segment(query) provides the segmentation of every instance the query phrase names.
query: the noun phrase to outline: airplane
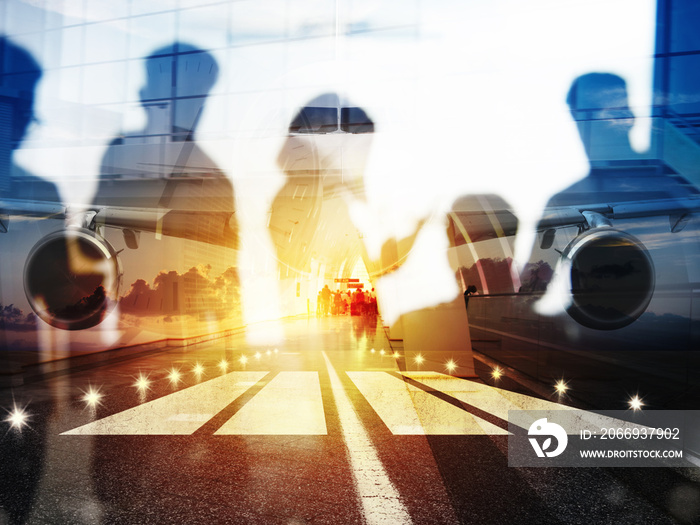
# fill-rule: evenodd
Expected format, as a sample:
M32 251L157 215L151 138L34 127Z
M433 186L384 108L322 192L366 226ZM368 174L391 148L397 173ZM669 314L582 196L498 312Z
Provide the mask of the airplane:
M472 196L458 200L450 214L450 237L459 262L458 276L465 284L469 327L474 351L486 356L493 366L510 367L550 387L560 380L566 381L571 393L582 397L592 405L604 406L612 389L621 402L640 391L648 395L646 402L655 407L696 406L700 380L696 349L698 333L696 273L700 254L697 220L691 215L700 211L700 196L690 193L686 198L626 201L622 194L618 201L547 208L538 228L538 243L521 272L514 272L511 256L518 222L505 201L494 195ZM493 382L488 370L483 373L484 378Z
M105 238L104 231L106 227L121 232L127 249L139 249L141 232L196 241L232 249L239 245L234 206L224 204L226 192L231 193L231 183L225 178L172 177L165 179L127 179L110 181L110 197L101 205L65 205L59 202L0 199L3 219L0 223L3 233L12 228L13 216L34 218L57 221L55 230L41 238L30 251L24 267L24 288L30 306L41 319L58 329L79 330L99 325L118 303L122 286L123 266L119 256L123 249L118 250ZM111 205L109 201L134 202L137 206Z
M628 138L632 118L624 100L608 106L598 95L612 92L611 86L625 86L623 81L612 74L592 73L575 80L571 91L578 89L578 101L569 100L591 167L589 175L550 199L536 227L536 241L525 263L512 260L519 221L508 204L496 195L473 195L457 199L450 213L449 237L459 263L457 274L465 289L471 338L475 354L490 366L481 368L481 377L493 382L492 369L516 370L554 394L555 383L589 406L627 408L628 401L636 396L651 408L697 408L700 397L700 361L697 356L700 319L698 315L698 272L700 268L700 241L699 233L700 190L671 166L674 160L643 157L630 149ZM612 149L619 158L608 158Z
M142 247L136 266L157 254L160 267L148 271L176 271L193 248L184 242L168 248L141 239L144 231L157 240L167 237L196 242L230 251L225 255L210 248L209 258L200 257L196 249L189 259L203 265L217 257L230 265L228 278L235 281L236 253L239 241L232 183L194 140L194 134L208 93L218 76L218 65L210 53L190 45L176 43L157 50L145 60L150 74L141 92L141 103L148 117L144 129L116 137L107 145L98 174L88 184L98 183L92 203L62 203L53 183L27 173L13 162L13 152L25 138L33 115L34 91L43 71L27 51L3 37L2 41L7 57L2 64L4 85L0 98L10 117L3 122L0 146L3 150L0 172L0 230L14 250L6 250L5 268L15 268L24 256L23 288L30 307L39 318L55 328L77 331L91 328L101 323L120 301L124 273L120 253ZM197 297L184 297L185 292L174 284L157 306L168 315L201 310ZM198 71L188 77L189 97L177 97L168 91L171 66ZM17 301L17 291L13 289L4 299ZM13 67L32 74L13 75ZM114 238L114 232L121 232L121 238Z

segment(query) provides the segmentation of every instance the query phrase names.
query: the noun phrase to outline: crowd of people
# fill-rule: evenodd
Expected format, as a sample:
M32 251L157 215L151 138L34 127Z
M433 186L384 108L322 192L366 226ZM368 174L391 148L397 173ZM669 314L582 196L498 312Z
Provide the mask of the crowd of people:
M352 315L377 315L378 311L376 294L373 287L370 291L366 291L361 288L356 288L352 291L348 289L344 290L339 289L332 291L327 284L318 293L316 312L317 316L338 315L345 315L349 313Z

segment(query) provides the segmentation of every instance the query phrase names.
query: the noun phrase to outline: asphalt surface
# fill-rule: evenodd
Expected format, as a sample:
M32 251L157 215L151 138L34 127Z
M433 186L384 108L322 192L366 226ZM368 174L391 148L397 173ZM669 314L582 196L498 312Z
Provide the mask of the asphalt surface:
M3 414L0 432L0 523L285 523L491 523L498 524L539 523L700 523L699 468L509 468L506 427L500 415L452 401L450 394L420 387L421 377L412 397L418 419L403 421L413 409L405 406L401 371L378 321L371 319L325 317L284 321L285 342L274 346L251 346L243 334L188 347L166 349L34 379L25 385L0 391ZM479 382L482 397L490 395L491 387ZM26 419L11 418L21 410Z

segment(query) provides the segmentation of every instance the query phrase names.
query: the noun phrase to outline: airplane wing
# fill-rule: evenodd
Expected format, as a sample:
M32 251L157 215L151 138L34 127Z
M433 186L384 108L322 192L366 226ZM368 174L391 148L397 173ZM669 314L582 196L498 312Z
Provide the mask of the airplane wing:
M7 232L10 227L11 216L18 216L64 220L79 213L85 217L84 226L90 229L100 226L122 229L127 239L128 233L144 231L168 236L189 239L211 244L234 248L238 246L238 233L236 228L234 211L158 208L151 208L99 206L76 206L40 201L31 201L12 199L1 199L0 204L0 233ZM127 242L130 248L136 248L135 244Z
M594 221L602 217L609 221L668 215L671 219L671 227L677 227L692 214L700 211L700 198L696 197L665 199L609 203L595 203L580 205L547 208L538 225L538 230L579 225L591 227L595 227Z
M615 202L602 202L562 206L546 207L536 229L541 232L578 225L582 230L612 224L617 220L669 215L669 227L672 232L680 231L693 214L700 212L700 197L693 197ZM517 218L506 202L496 195L480 195L461 198L455 204L450 214L449 234L454 246L490 239L515 235L518 227Z

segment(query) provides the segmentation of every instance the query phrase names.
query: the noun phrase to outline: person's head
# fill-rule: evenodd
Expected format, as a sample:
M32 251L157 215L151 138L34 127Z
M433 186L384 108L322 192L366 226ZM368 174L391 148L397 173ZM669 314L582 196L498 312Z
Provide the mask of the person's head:
M177 42L156 50L147 57L145 63L147 78L146 84L140 91L142 106L163 106L171 104L171 121L173 133L193 131L196 126L205 100L218 78L219 69L215 58L208 52L188 44Z
M627 88L625 80L617 75L608 73L589 73L580 76L575 79L570 88L566 100L574 120L609 120L624 121L625 125L631 126L631 121L634 117L628 105L628 99Z
M288 176L294 176L295 171L319 173L323 180L324 186L329 188L342 186L364 200L364 171L375 127L374 123L364 109L355 105L335 92L329 92L317 96L298 109L292 118L288 130L289 135L278 156L277 163ZM340 155L339 141L342 141L344 154L342 171L337 169ZM327 139L328 134L334 136L332 140Z
M6 127L1 133L10 141L12 149L17 147L22 140L33 118L34 93L42 72L40 67L34 58L25 50L15 44L5 37L0 37L0 107L5 106L7 111L12 114L9 120L9 131Z
M582 75L576 78L569 89L566 100L572 116L576 123L587 154L591 160L600 160L629 157L632 153L629 144L629 133L634 123L634 116L629 106L627 88L625 80L616 74L595 72Z

